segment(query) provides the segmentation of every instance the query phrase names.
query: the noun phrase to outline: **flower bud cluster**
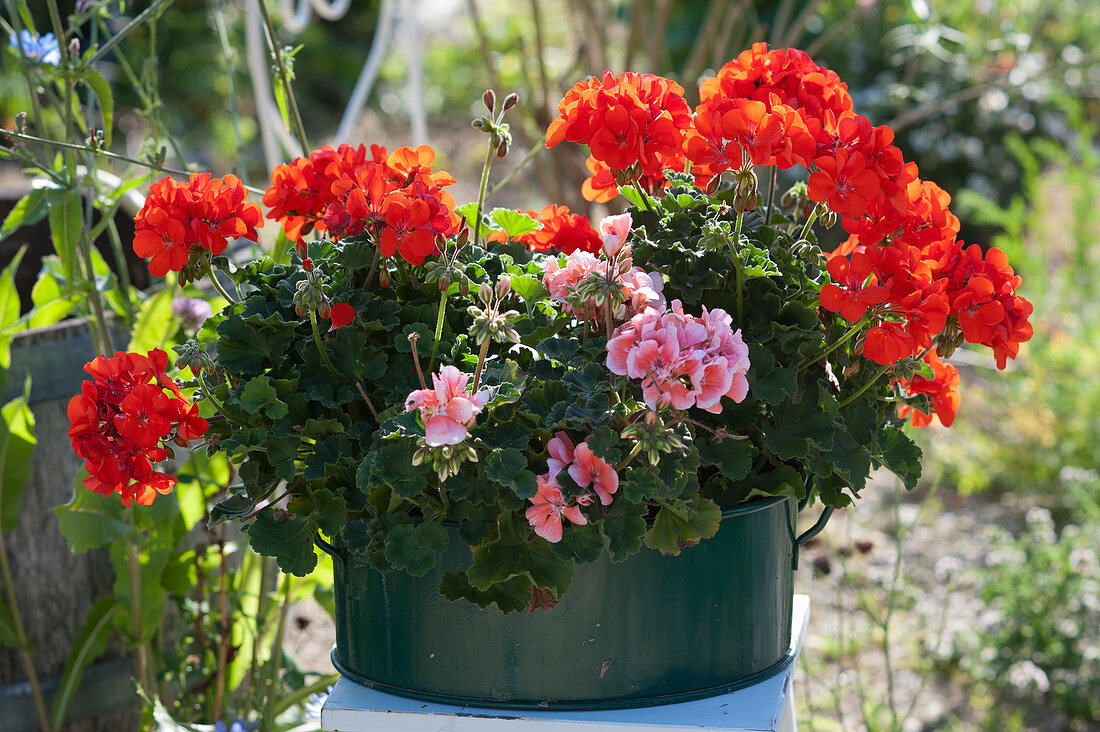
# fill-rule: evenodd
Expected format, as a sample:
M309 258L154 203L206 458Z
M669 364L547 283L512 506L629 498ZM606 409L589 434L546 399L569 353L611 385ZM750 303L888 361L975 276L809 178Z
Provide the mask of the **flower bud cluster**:
M511 292L511 281L509 275L502 275L494 286L487 282L481 284L478 290L478 298L483 306L471 305L466 310L474 320L470 328L470 336L480 346L491 339L499 343L520 343L519 332L511 325L521 314L515 309L502 310L505 298Z

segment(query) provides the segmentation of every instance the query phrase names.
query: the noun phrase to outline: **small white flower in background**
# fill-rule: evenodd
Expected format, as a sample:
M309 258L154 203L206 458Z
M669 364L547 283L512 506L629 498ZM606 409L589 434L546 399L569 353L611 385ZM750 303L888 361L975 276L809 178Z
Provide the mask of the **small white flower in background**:
M1009 668L1007 675L1008 681L1019 690L1023 691L1032 688L1041 693L1047 692L1050 688L1050 682L1045 672L1029 660L1022 660Z

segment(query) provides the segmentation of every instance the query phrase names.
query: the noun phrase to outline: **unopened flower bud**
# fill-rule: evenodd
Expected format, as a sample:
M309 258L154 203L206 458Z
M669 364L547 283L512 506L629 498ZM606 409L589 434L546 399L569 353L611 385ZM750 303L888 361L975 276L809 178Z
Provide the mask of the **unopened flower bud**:
M75 57L79 55L80 50L80 46L79 39L73 38L70 42L67 49L70 56Z
M708 182L705 191L708 195L713 195L718 189L720 185L721 181L721 175L714 175Z
M490 113L493 113L495 108L495 94L492 89L487 89L483 94L483 102Z
M503 103L502 110L507 111L513 107L517 104L519 100L519 95L515 92L511 92L505 99Z
M306 257L302 261L302 265L304 270L310 272L314 270L314 266L311 258Z
M27 116L26 112L19 112L16 116L16 131L20 134L24 134Z
M509 275L504 275L498 279L495 287L495 291L497 298L503 299L509 292L511 288L511 279Z
M384 288L389 286L391 277L387 268L383 267L379 273L379 281L380 285Z
M493 286L487 282L480 284L478 293L478 297L484 304L488 305L491 301L493 293Z
M820 214L819 219L822 225L827 229L834 227L839 222L839 217L836 212L829 209L826 209Z

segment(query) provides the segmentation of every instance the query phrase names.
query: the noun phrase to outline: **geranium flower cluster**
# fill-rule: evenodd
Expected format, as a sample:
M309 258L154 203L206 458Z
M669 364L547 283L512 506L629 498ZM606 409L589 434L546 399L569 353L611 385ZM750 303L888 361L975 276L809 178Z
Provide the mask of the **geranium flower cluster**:
M851 239L833 254L828 269L834 281L822 290L821 306L856 322L874 307L875 318L863 342L863 355L884 366L931 348L935 338L950 344L957 337L992 348L1000 368L1018 352L1019 344L1031 337L1030 303L1014 294L1019 280L1003 255L995 250L984 256L976 246L967 248L958 240L959 220L947 209L951 198L933 183L919 179L915 163L906 163L889 126L873 126L866 118L854 113L848 89L836 74L818 65L803 52L794 49L770 50L758 43L701 85L701 101L684 147L700 185L706 185L711 177L749 162L786 168L799 163L812 170L806 189L811 200L822 202L839 217Z
M539 211L528 210L524 213L539 221L539 227L533 231L520 235L515 239L531 251L544 252L553 249L564 254L570 254L577 250L593 253L600 252L601 237L592 226L587 216L573 212L565 205L549 204ZM487 235L486 241L505 242L508 236L506 232L498 231Z
M662 291L664 284L660 274L656 272L646 272L640 268L632 266L629 256L614 261L578 250L568 256L563 267L555 256L545 259L544 266L543 286L550 292L552 299L562 304L562 309L580 319L592 321L600 318L602 304L598 299L585 297L577 292L582 283L602 283L607 281L609 268L613 268L616 273L613 280L615 286L621 293L623 301L614 303L612 314L616 319L623 319L629 314L642 311L648 307L664 307Z
M910 395L925 394L930 398L933 412L944 427L951 427L962 400L957 389L960 383L960 376L957 368L941 360L936 350L932 348L923 359L933 370L933 378L929 379L919 373L907 380L899 380L899 386ZM908 405L903 405L898 408L898 416L903 418L909 416L914 427L925 427L931 423L932 415Z
M731 327L732 318L722 309L708 310L704 307L702 317L685 314L679 300L674 300L668 312L649 307L618 328L607 344L607 366L612 373L640 380L645 403L653 410L668 408L679 410L697 407L715 414L721 413L723 396L736 403L744 400L748 392L747 372L750 365L747 346L742 339L740 329L733 331Z
M548 472L537 477L537 493L530 499L533 505L527 509L526 516L535 533L553 543L560 541L563 535L562 517L577 525L584 525L588 522L580 507L590 505L595 498L604 506L610 505L619 485L618 475L614 467L594 454L586 440L575 446L568 434L560 431L548 442ZM577 485L585 491L576 498L574 503L565 499L557 480L562 471L566 472Z
M83 459L89 476L82 481L87 488L104 495L119 494L124 505L151 505L156 495L169 493L177 482L175 477L153 470L153 465L170 457L169 441L181 446L206 434L208 422L198 415L198 407L186 399L175 382L166 375L167 353L155 348L147 354L118 352L111 358L100 356L83 367L94 379L82 382L81 393L70 400L67 411L71 425L68 432L74 450Z
M483 391L473 395L467 392L469 376L452 365L443 366L438 374L432 374L433 387L416 390L410 393L405 402L405 411L418 410L425 429L425 440L428 445L434 447L460 444L467 438L468 431L488 400L488 392Z
M366 231L377 240L382 255L390 258L396 254L416 266L437 251L437 240L455 233L460 223L453 197L442 188L456 183L449 173L434 170L435 151L426 144L416 148L402 147L389 155L384 147L372 146L369 158L365 145L354 147L344 144L335 150L327 146L312 152L309 159L299 158L288 164L277 166L272 175L272 185L265 193L264 202L270 209L267 217L280 221L290 238L299 242L299 251L305 253L301 237L313 230L328 232L333 237L355 236Z
M210 173L191 174L188 183L178 182L167 176L152 185L144 204L135 219L134 251L139 257L150 258L149 269L154 276L164 276L169 271L182 271L187 264L193 250L200 249L217 256L225 250L228 238L244 238L257 242L257 229L263 226L262 212L258 205L247 200L247 190L236 176L226 175L224 179L212 177Z
M691 123L690 109L684 98L684 87L668 79L651 74L625 72L616 77L610 70L601 76L580 82L565 94L558 107L559 117L552 121L546 133L546 147L552 147L564 141L585 143L589 146L593 159L615 173L631 171L630 179L643 175L657 175L672 166L682 153L684 131Z
M614 199L620 192L615 173L609 166L590 155L585 162L590 175L583 181L581 191L583 199L596 203L605 203ZM673 156L662 156L662 169L644 172L632 182L650 195L658 195L670 185L665 171L685 172L689 164L687 157L682 152Z

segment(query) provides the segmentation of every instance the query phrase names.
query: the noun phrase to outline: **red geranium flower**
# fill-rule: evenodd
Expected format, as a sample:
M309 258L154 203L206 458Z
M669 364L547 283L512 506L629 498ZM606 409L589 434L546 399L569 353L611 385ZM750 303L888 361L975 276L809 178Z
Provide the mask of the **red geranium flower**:
M70 400L67 411L71 425L68 433L77 454L84 459L88 477L83 480L86 487L104 495L118 493L126 507L135 501L141 505L151 505L156 495L170 492L178 479L152 469L152 465L171 456L170 441L182 445L205 434L209 425L198 413L198 407L184 398L178 386L166 374L167 354L155 348L147 354L117 352L112 358L100 356L84 366L93 379L82 383L81 393Z

